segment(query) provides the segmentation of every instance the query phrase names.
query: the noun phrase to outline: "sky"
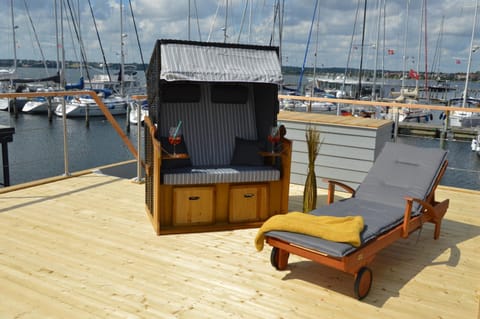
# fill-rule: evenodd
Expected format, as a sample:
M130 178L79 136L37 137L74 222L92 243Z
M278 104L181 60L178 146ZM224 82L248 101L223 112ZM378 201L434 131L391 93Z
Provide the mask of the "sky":
M480 31L474 21L476 0L368 0L364 19L365 0L317 0L301 0L81 0L63 0L63 44L66 60L80 60L80 42L82 42L87 62L100 62L117 63L121 62L122 38L125 63L149 61L156 39L179 39L184 40L272 45L280 47L282 65L289 66L358 68L361 62L364 69L405 70L413 69L423 73L426 68L430 72L466 72L468 67L473 30L473 47L480 44ZM60 0L2 0L0 4L0 32L1 36L0 59L14 58L11 10L11 1L13 5L17 59L57 60L56 22L61 26L60 19L55 20L54 7L57 1L57 12L60 17ZM480 50L471 54L471 72L480 71ZM283 14L274 15L277 2L283 9ZM75 21L79 28L72 25L71 12L75 17Z

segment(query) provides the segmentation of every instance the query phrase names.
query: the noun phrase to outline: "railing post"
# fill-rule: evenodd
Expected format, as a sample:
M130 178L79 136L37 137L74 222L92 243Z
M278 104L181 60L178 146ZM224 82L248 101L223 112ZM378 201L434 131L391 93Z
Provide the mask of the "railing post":
M52 116L52 97L50 96L48 97L47 98L47 109L48 121L51 122L52 122L53 117Z
M66 105L65 99L62 99L62 110L63 128L63 132L64 152L64 176L70 176L69 168L68 147L68 141L67 126Z
M394 117L394 131L393 138L394 142L397 142L398 131L399 121L399 108L395 106L395 107L392 108L392 110Z
M127 101L126 112L126 123L125 121L126 128L126 132L129 133L130 131L130 116L131 108L130 103L132 103L131 101Z
M137 150L138 154L137 159L137 176L136 180L139 184L143 181L142 172L141 148L141 130L142 132L141 125L141 107L137 102L133 102L137 104Z

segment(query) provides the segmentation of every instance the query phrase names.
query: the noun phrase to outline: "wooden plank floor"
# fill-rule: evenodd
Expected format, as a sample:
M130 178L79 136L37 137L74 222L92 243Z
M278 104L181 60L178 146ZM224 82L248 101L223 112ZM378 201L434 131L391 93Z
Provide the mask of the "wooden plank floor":
M408 239L400 241L383 251L371 265L374 277L372 290L367 298L360 302L353 298L353 280L350 276L292 255L287 271L276 271L269 263L270 248L256 252L253 242L257 229L196 234L156 236L144 211L144 186L117 177L89 174L0 195L0 318L362 318L478 318L480 286L480 192L441 187L438 192L438 199L451 198L451 206L444 221L441 239L433 241L433 227L426 225L420 235L415 234ZM291 210L301 210L302 187L291 185ZM322 191L319 195L320 204L325 202L325 195Z

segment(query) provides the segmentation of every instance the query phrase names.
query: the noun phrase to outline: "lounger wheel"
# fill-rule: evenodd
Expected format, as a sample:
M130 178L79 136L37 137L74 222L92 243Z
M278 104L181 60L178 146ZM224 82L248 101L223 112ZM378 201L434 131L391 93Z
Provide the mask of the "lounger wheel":
M355 276L354 291L356 296L358 300L361 300L368 295L369 292L371 287L372 281L373 275L372 277L372 272L369 268L365 267L362 267Z
M279 270L279 248L275 247L273 247L271 251L270 258L271 265L276 269Z

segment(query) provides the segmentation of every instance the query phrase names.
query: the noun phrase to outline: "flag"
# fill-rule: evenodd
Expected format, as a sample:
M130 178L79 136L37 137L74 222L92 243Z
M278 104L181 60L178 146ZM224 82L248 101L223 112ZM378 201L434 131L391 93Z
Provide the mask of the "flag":
M461 64L461 60L460 59L456 59L455 62L455 64Z
M392 49L388 49L387 53L389 54L387 55L394 55L395 51Z
M418 80L419 79L419 75L418 74L415 70L411 69L410 68L409 75L410 78Z

